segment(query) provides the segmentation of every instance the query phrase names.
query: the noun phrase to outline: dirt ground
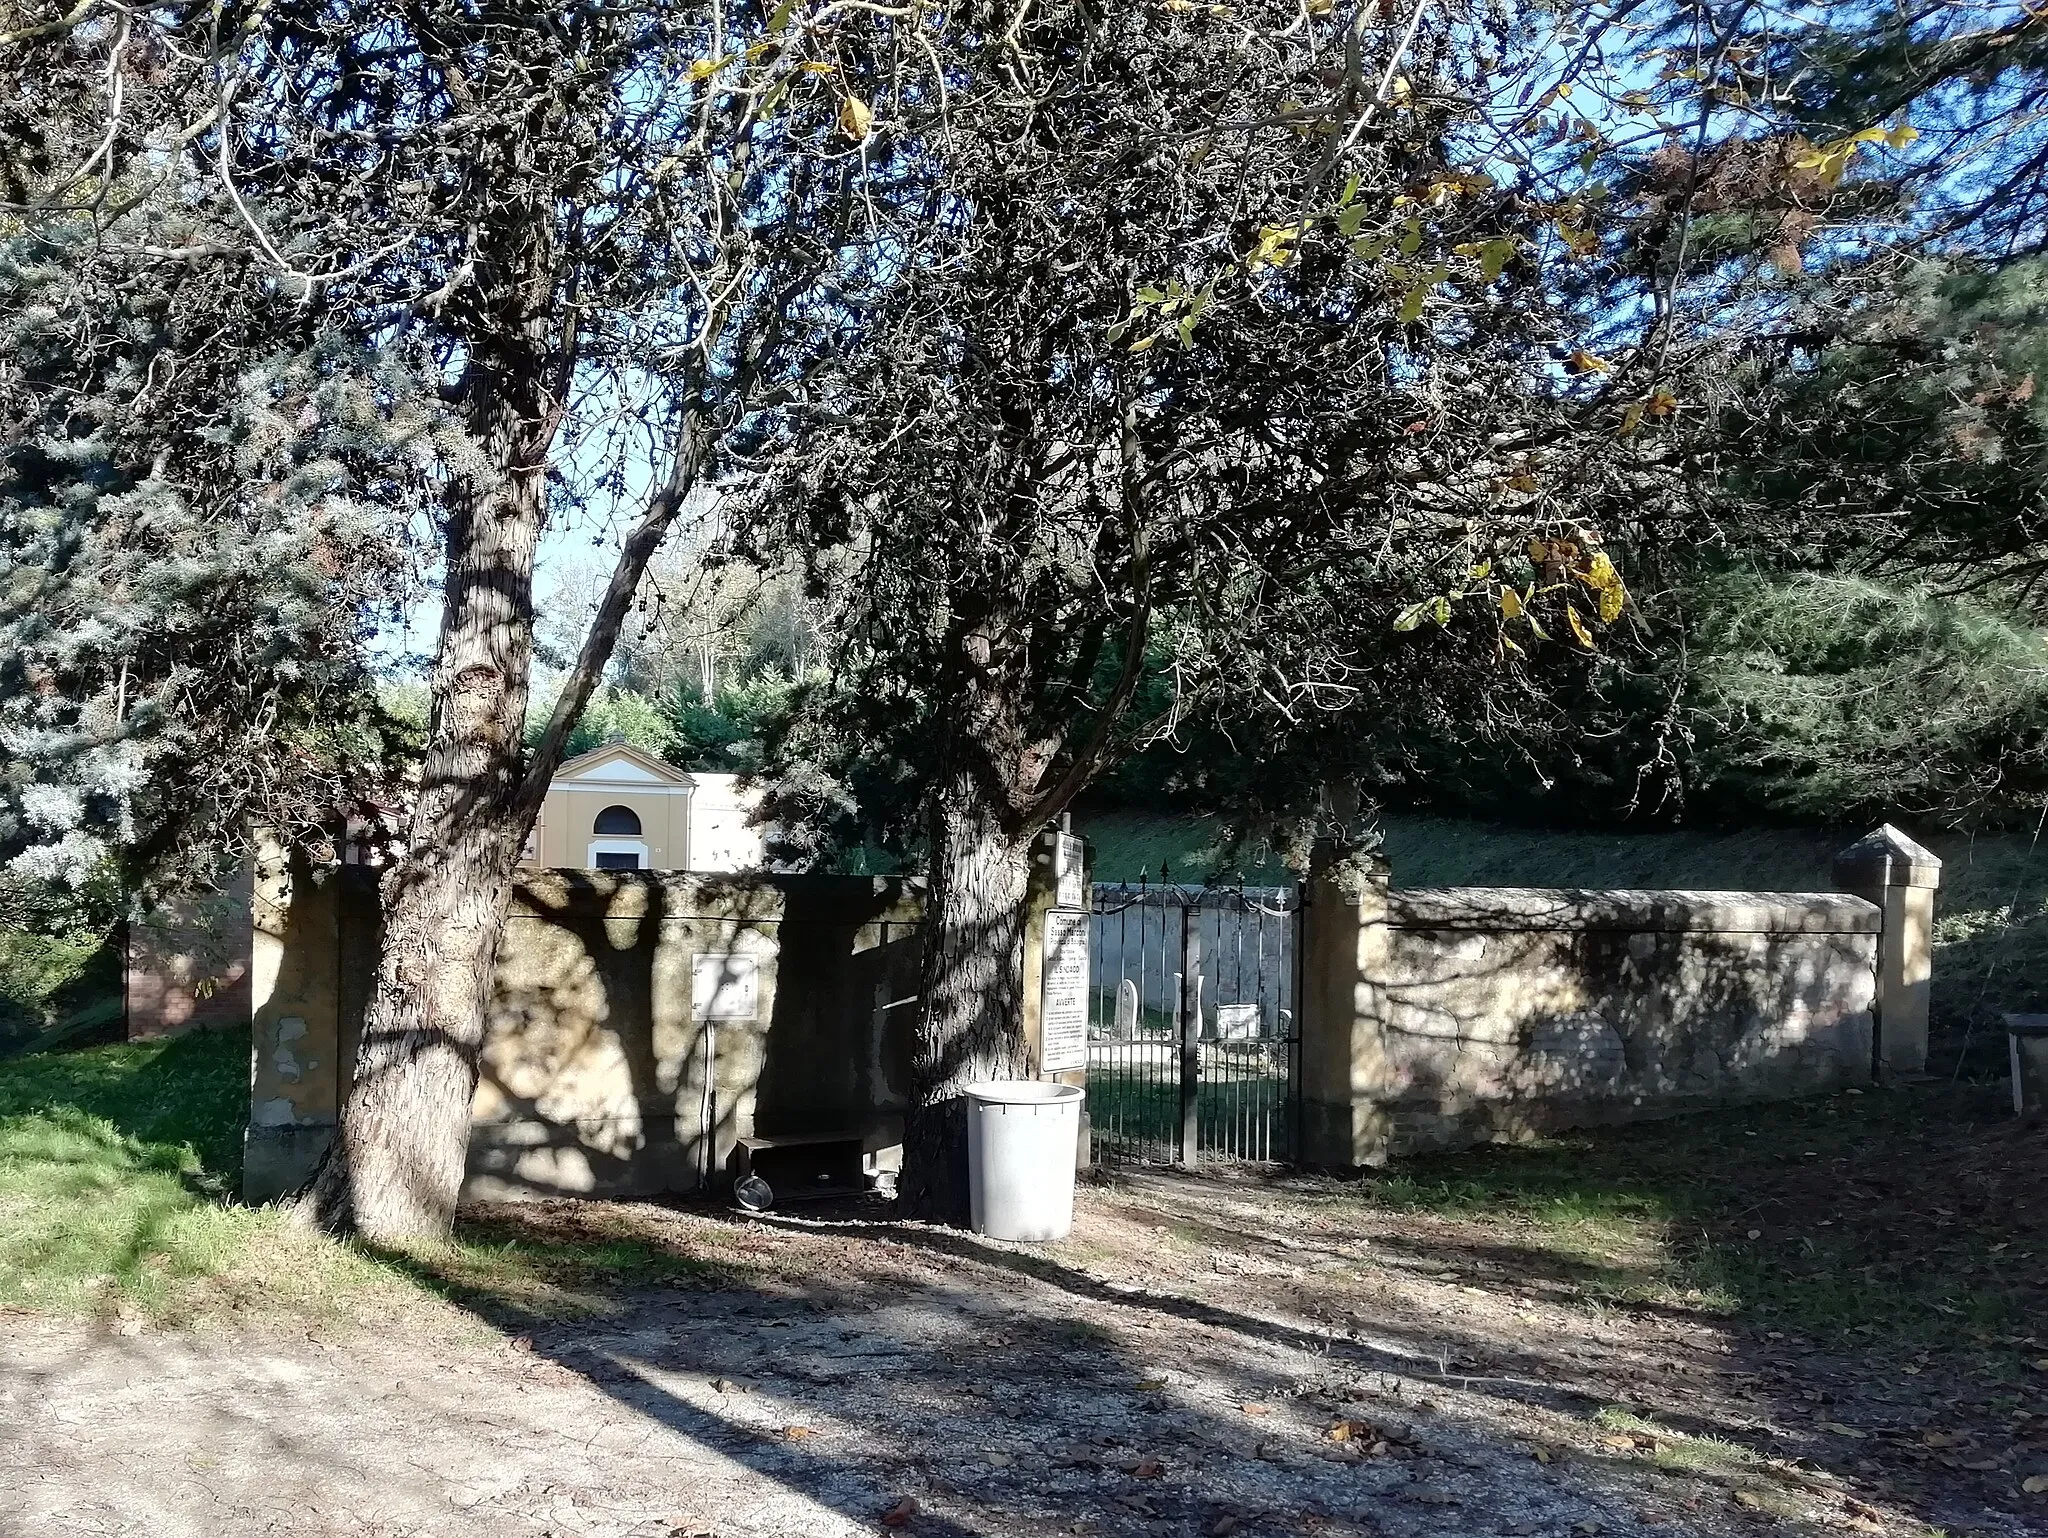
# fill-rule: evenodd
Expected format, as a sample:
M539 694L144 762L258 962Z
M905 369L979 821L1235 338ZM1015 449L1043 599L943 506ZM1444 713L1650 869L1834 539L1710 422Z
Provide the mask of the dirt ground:
M132 1320L91 1324L0 1314L0 1534L485 1536L496 1538L817 1538L896 1531L914 1535L1511 1535L1835 1533L2048 1535L2048 1432L2048 1398L2028 1379L1987 1385L1937 1352L1872 1365L1679 1309L1591 1304L1569 1278L1502 1245L1500 1229L1419 1212L1374 1216L1327 1183L1256 1176L1136 1174L1082 1192L1075 1238L1054 1247L1011 1246L887 1219L881 1207L745 1216L702 1207L562 1203L504 1215L508 1224L600 1239L625 1224L700 1267L698 1283L591 1301L596 1312L552 1318L505 1297L461 1295L337 1333L259 1316L171 1331Z

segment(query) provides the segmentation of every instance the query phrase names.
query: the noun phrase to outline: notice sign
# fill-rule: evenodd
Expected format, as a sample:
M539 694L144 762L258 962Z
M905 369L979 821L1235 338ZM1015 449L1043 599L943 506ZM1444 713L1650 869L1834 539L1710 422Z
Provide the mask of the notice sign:
M1054 855L1055 865L1055 905L1061 908L1080 909L1087 906L1084 882L1085 844L1079 836L1059 832L1056 836Z
M700 1020L752 1020L757 1017L759 985L757 959L753 956L725 953L698 953L692 959L693 1016Z
M1041 993L1039 1072L1046 1073L1086 1067L1087 1057L1090 917L1086 912L1052 909L1044 915Z

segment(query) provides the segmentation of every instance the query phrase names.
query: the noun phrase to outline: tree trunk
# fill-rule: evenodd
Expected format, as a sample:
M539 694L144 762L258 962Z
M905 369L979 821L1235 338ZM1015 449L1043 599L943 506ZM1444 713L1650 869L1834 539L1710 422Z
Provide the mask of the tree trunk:
M912 1103L906 1117L904 1164L898 1207L905 1215L963 1226L969 1221L965 1085L990 1079L1021 1077L1026 1068L1021 1011L1023 921L1029 874L1029 844L1006 829L1000 805L973 773L963 769L950 772L940 787L932 813L931 883L925 920L921 1000L913 1063Z
M427 747L404 856L383 880L384 934L375 986L363 1022L354 1075L335 1143L302 1201L300 1212L324 1228L352 1229L376 1244L444 1238L450 1231L464 1168L491 975L513 887L513 873L533 812L521 804L522 741L531 663L533 565L542 519L547 426L540 414L507 401L487 384L470 423L494 464L514 467L501 480L456 483L449 488L444 607Z

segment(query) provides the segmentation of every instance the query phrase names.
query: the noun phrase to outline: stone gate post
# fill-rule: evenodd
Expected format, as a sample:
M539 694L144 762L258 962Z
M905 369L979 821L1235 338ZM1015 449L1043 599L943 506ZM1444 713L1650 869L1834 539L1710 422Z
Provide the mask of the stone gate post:
M1934 895L1940 884L1941 859L1887 823L1837 854L1832 870L1836 885L1879 906L1883 916L1877 974L1875 1073L1883 1081L1923 1074L1927 1065Z
M1022 1023L1030 1074L1037 1077L1085 1088L1087 1081L1087 1022L1093 1006L1091 965L1092 853L1063 816L1060 827L1045 831L1034 843L1023 934ZM1093 1137L1085 1102L1080 1117L1079 1162L1088 1165Z
M1303 1161L1315 1167L1346 1169L1385 1163L1388 1140L1386 1061L1376 990L1387 969L1390 867L1377 852L1358 852L1329 839L1316 843L1304 885L1300 928L1301 1134Z

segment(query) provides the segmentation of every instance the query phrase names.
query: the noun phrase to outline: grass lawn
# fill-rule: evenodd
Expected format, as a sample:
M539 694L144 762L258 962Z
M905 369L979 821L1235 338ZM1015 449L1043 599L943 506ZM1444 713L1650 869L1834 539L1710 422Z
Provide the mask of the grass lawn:
M1411 1160L1366 1179L1355 1201L1454 1220L1486 1245L1590 1302L1679 1308L1797 1330L1825 1339L1894 1349L1984 1344L2032 1337L2048 1304L2048 1129L2015 1123L2000 1093L1965 1086L1847 1094Z
M237 1203L249 1049L244 1032L203 1031L163 1041L29 1055L0 1063L0 1307L186 1322L224 1311L287 1311L311 1319L369 1318L379 1308L421 1301L422 1290L466 1301L504 1302L535 1314L572 1313L604 1307L598 1288L703 1275L706 1265L643 1242L617 1224L586 1226L571 1242L496 1220L464 1222L453 1244L383 1256L303 1230L278 1209L250 1209Z

